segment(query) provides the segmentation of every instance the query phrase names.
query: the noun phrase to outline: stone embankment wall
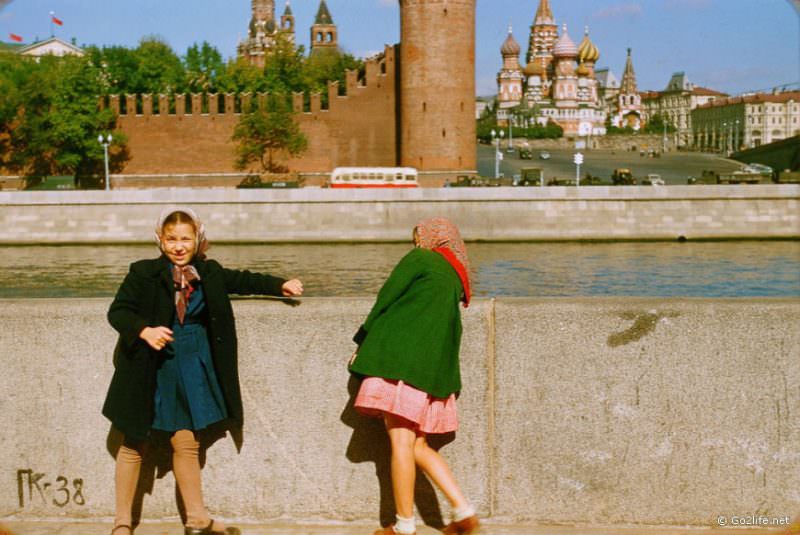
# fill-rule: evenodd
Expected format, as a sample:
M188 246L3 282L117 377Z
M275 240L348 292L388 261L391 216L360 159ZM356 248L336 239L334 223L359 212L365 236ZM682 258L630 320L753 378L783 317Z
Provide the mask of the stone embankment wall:
M122 243L145 242L151 240L153 222L167 205L191 205L208 224L210 238L217 242L356 241L407 241L410 230L420 219L438 215L449 217L456 222L467 240L501 241L506 240L632 240L800 238L800 185L732 186L485 188L423 188L404 190L337 190L310 188L291 190L178 189L116 191L0 192L0 243Z
M714 525L719 515L793 516L800 508L800 332L797 328L798 299L514 299L478 300L463 313L464 333L461 357L463 390L459 399L460 431L441 449L481 516L500 522L535 523ZM203 481L213 515L243 521L327 521L392 519L388 442L381 421L360 417L351 406L357 383L348 377L346 362L354 348L351 337L373 304L371 298L305 298L297 307L270 300L242 300L234 303L240 342L240 367L246 421L241 452L228 437L210 447ZM114 511L112 454L121 439L99 412L113 371L112 354L117 336L105 320L109 299L0 300L0 391L4 392L0 405L0 520L57 518L86 519L111 518ZM143 472L141 487L145 519L176 518L173 476L163 470L166 452L154 450ZM429 524L441 521L432 486L422 479L417 494L418 509Z

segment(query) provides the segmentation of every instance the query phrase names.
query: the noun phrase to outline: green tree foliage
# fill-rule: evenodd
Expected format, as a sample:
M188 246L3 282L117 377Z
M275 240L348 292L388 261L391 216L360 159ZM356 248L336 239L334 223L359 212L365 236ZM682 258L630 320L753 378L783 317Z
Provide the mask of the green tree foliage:
M261 172L276 173L286 172L288 167L279 163L278 159L284 155L297 156L306 150L308 142L295 120L287 98L277 95L270 95L263 107L254 103L250 110L242 114L234 132L233 141L237 143L236 152L237 158L236 165L238 169L243 170L254 163L259 163Z
M225 64L219 51L205 40L201 45L194 44L187 51L184 61L186 81L185 85L190 92L197 93L205 92L214 93L218 92L217 84L219 79L225 76Z
M365 71L365 64L363 60L358 59L351 55L332 48L315 50L305 61L303 76L304 76L303 84L308 92L321 92L323 104L327 106L328 94L327 87L328 81L335 81L339 83L339 94L344 94L346 83L346 71L351 70L357 71L361 77Z
M3 121L7 132L7 152L5 163L10 170L23 174L31 185L50 175L69 175L86 184L90 177L100 175L103 167L103 149L96 139L99 134L114 131L116 119L110 109L100 109L98 102L102 80L100 71L89 58L69 56L62 58L47 56L36 62L17 56L18 66L17 72L28 72L17 81L18 94L16 112L10 123ZM115 140L111 164L113 169L118 169L127 158L124 135L114 132ZM0 80L7 80L8 71L2 70Z
M183 92L187 89L185 69L180 59L165 41L155 36L143 38L135 52L138 62L138 70L137 85L132 92L137 93L157 93L172 94L178 92Z
M659 114L656 114L651 117L649 121L645 126L643 130L644 133L653 134L663 134L666 129L666 133L672 133L676 131L676 129L674 125Z

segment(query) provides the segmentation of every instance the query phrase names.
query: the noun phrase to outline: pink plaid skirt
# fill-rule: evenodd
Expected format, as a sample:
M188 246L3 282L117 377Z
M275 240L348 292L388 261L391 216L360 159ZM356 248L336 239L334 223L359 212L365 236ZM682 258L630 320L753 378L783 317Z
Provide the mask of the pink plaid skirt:
M381 417L386 413L399 416L415 424L415 428L425 434L438 434L456 431L458 427L458 421L455 395L451 394L447 399L436 398L401 381L388 380L378 377L368 377L363 380L355 401L355 407L360 413L368 416Z

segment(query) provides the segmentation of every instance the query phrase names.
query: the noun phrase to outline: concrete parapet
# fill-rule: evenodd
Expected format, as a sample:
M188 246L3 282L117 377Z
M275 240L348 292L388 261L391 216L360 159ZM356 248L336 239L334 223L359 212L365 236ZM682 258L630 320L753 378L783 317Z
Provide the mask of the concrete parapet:
M800 412L800 331L795 327L800 307L798 299L690 300L604 299L523 299L479 300L465 312L462 357L463 392L459 399L461 427L456 438L442 449L481 515L499 522L610 524L712 525L720 515L792 516L800 507L800 423L792 416ZM381 422L356 415L350 402L357 386L344 367L354 347L350 338L373 302L366 298L308 298L295 308L273 300L241 300L234 303L240 337L240 363L246 426L241 452L226 437L209 450L204 482L213 514L252 521L367 520L391 516L387 441ZM0 434L0 520L57 517L92 519L113 516L113 460L108 452L118 439L99 412L112 371L111 355L116 337L104 318L109 300L0 300L0 344L2 351ZM144 516L151 519L175 517L173 479L157 471L163 453L156 451L143 483L155 487L144 499ZM433 526L440 515L431 486L421 479L417 494L420 514Z
M456 222L467 240L638 240L795 238L800 237L800 185L765 185L757 186L673 186L658 188L646 186L567 188L424 188L400 190L338 190L309 188L291 190L163 189L128 191L0 192L0 243L149 242L151 226L165 204L191 204L209 224L209 233L216 242L350 241L407 241L410 229L422 218L441 214Z

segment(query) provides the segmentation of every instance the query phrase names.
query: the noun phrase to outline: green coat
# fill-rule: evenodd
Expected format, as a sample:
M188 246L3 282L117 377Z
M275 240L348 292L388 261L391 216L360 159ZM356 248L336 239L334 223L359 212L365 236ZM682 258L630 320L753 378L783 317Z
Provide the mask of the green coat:
M459 306L463 290L461 281L456 271L441 254L425 249L413 249L399 262L379 292L376 302L362 327L353 339L359 346L358 354L350 369L352 373L403 381L435 397L444 398L461 390L459 352L462 329Z

